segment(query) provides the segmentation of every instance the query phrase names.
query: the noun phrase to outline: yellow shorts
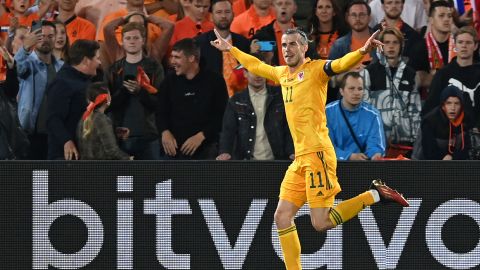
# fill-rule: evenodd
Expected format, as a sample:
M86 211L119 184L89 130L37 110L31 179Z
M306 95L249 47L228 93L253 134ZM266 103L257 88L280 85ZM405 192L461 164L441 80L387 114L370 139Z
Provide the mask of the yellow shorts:
M341 191L336 174L337 161L334 149L328 149L319 152L311 153L296 157L286 172L281 185L279 198L293 203L300 208L308 201L310 208L332 207L334 203L335 195Z

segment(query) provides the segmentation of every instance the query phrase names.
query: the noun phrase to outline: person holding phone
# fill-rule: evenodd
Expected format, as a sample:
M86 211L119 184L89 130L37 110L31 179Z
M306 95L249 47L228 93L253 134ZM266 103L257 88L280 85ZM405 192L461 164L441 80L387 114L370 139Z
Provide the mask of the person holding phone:
M281 46L277 46L281 43L281 38L284 32L291 28L295 28L295 24L293 20L293 16L297 10L297 6L295 0L273 0L273 5L275 13L275 20L258 30L252 38L251 48L251 52L255 53L259 52L263 54L267 63L276 66L281 65L285 65L286 63L284 59ZM312 47L307 52L306 56L313 58L318 58Z
M30 159L35 159L42 160L47 159L47 102L46 90L48 85L53 81L57 73L63 65L63 61L55 58L52 53L55 44L56 30L55 26L52 22L46 21L32 22L32 29L24 38L23 45L16 53L14 58L16 63L18 76L20 84L20 88L18 96L18 113L21 126L28 133L31 144Z
M110 109L114 125L122 128L117 128L117 133L122 134L126 133L125 128L129 129L129 136L120 142L121 149L137 159L144 160L155 160L160 159L160 153L159 134L156 125L156 118L155 113L158 106L157 92L163 79L163 69L161 65L152 58L145 56L143 48L147 41L146 29L143 23L135 22L126 23L122 28L122 46L125 56L113 64L109 69L107 77L109 88L112 89L112 101Z

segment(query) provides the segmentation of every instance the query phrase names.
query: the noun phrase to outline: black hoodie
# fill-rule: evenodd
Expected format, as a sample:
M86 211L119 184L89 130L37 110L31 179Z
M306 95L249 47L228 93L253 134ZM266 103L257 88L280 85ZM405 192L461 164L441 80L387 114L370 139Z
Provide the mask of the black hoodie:
M464 103L463 92L454 86L447 86L442 92L440 96L440 105L436 107L429 113L425 117L421 124L422 134L422 142L424 158L428 160L442 160L448 153L452 156L454 160L463 160L468 159L468 151L470 148L470 141L467 134L468 126L465 122L469 115L464 115L462 123L456 126L448 119L442 108L445 101L450 97L459 97L462 106L461 113L468 114L463 110Z

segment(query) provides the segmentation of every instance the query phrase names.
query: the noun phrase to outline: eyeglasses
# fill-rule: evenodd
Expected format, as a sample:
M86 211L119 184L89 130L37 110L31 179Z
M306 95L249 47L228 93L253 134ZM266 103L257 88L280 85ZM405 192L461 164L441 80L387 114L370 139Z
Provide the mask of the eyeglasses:
M360 14L352 13L348 15L354 19L365 19L368 15L369 14L363 13L358 13Z

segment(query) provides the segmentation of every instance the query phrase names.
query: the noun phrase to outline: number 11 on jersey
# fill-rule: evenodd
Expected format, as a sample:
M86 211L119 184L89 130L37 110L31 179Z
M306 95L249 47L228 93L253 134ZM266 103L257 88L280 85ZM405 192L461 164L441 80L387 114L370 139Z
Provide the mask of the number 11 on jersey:
M293 93L293 86L286 86L285 88L286 92L285 97L285 103L289 103L294 101L292 99Z

